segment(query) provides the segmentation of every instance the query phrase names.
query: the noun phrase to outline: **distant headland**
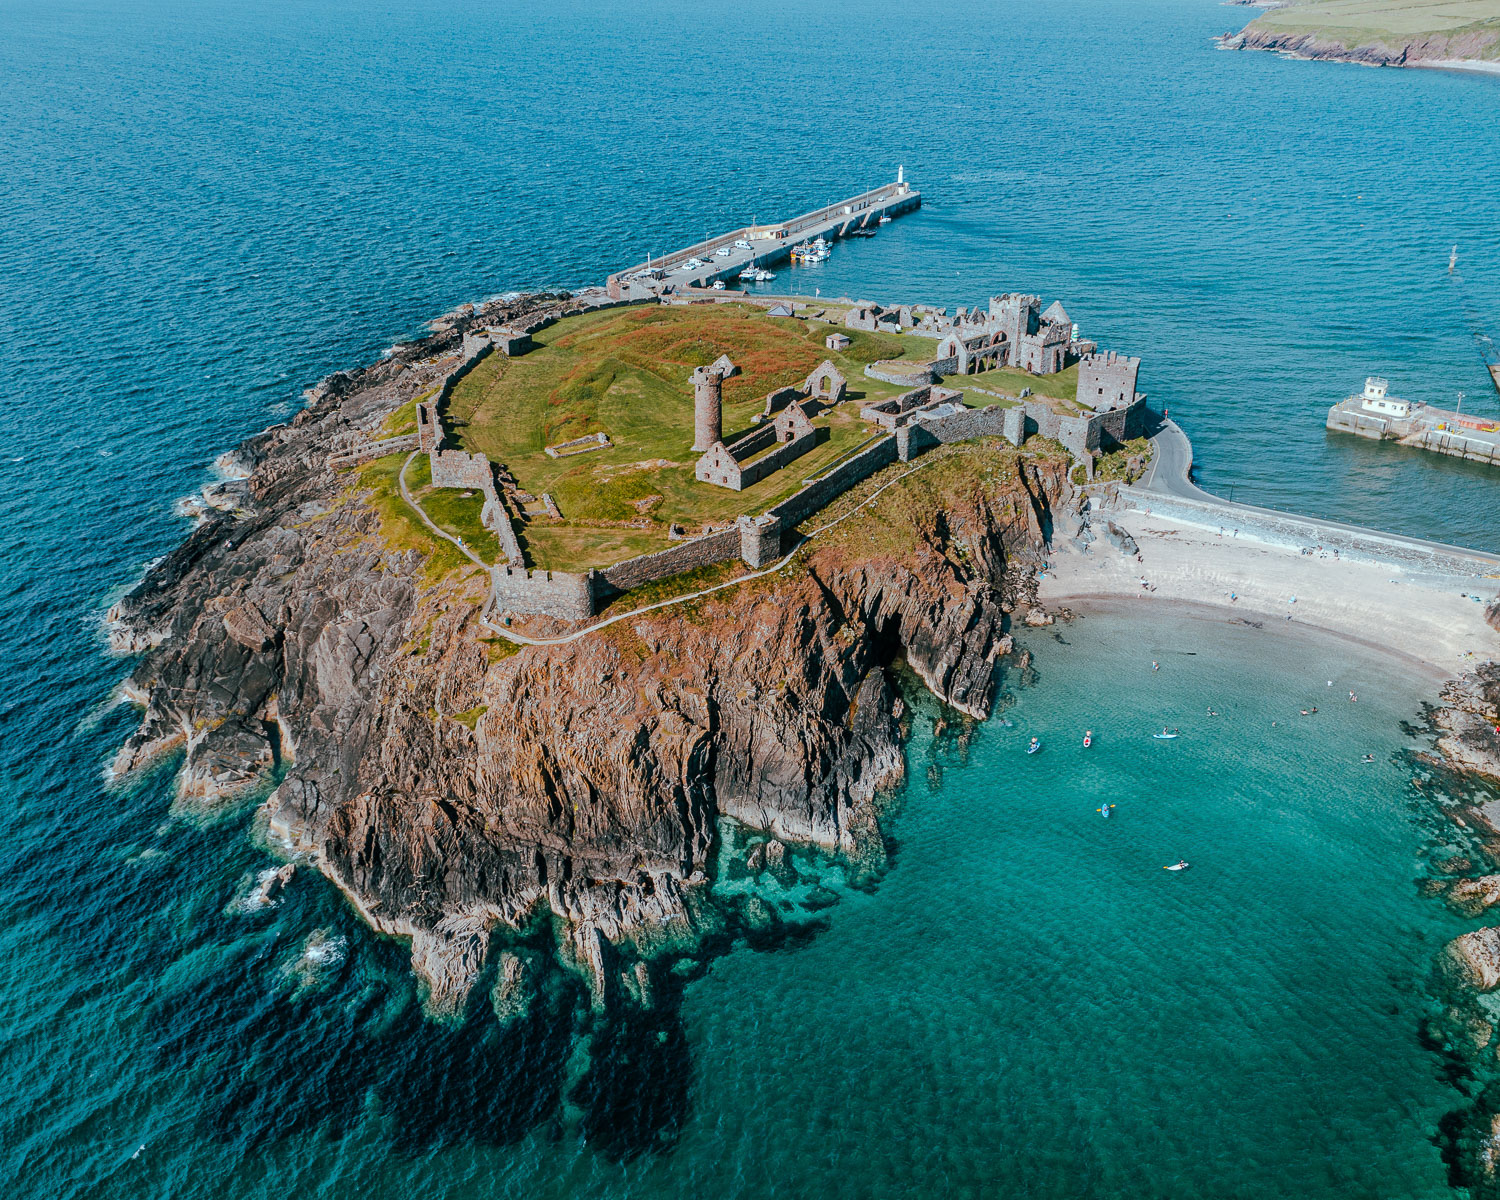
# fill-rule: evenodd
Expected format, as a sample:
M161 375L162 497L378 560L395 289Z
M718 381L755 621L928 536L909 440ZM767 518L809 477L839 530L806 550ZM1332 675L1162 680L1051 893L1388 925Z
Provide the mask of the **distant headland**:
M1220 48L1273 50L1289 57L1359 63L1365 65L1446 67L1500 73L1500 0L1461 0L1440 6L1404 0L1293 0L1289 3L1273 5L1238 33L1226 32L1219 40Z

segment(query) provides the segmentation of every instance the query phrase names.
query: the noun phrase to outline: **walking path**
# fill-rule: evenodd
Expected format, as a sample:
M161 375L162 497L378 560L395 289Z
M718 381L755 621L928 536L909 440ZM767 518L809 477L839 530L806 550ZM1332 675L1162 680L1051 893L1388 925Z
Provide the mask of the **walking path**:
M414 451L405 461L398 475L398 484L401 496L430 531L452 543L472 561L489 572L490 567L460 539L448 533L435 524L411 495L406 482L406 470L421 451Z

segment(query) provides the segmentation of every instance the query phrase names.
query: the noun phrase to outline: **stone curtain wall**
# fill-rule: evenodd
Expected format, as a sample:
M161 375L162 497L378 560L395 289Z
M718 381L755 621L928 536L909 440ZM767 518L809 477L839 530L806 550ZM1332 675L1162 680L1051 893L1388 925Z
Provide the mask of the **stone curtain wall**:
M844 462L822 477L811 481L791 497L769 510L770 514L780 518L784 527L791 527L801 522L853 486L881 469L898 461L896 437L887 436L865 451Z
M663 578L700 567L728 561L739 556L741 545L741 535L738 527L689 541L659 552L630 559L603 569L602 576L610 585L621 590L626 590Z
M494 349L492 343L485 334L465 333L462 344L463 362L446 377L434 398L417 406L420 443L428 447L432 486L436 487L479 490L483 497L481 524L496 535L507 562L514 568L520 568L524 558L508 509L496 486L494 469L486 455L441 448L446 436L440 411L448 403L457 384ZM546 610L514 608L516 612Z
M1024 438L1024 416L1020 410L993 406L985 408L916 421L895 431L900 461L909 461L927 450L939 445L989 436L1005 437L1017 446Z
M516 566L496 566L491 570L496 610L517 614L537 614L572 620L586 619L594 614L598 573L592 572L583 575L553 572Z

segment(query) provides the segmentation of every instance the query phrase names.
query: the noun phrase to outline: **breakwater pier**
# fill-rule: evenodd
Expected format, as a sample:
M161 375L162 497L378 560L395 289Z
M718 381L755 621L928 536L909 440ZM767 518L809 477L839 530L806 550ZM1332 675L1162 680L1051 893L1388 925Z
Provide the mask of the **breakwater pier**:
M1330 407L1326 422L1327 429L1377 440L1393 440L1403 445L1500 466L1500 419L1465 414L1389 396L1385 379L1370 377L1363 391Z
M614 300L648 300L677 289L711 287L716 282L735 279L748 268L766 268L789 258L793 246L820 236L830 241L876 227L883 218L893 218L921 207L921 194L906 181L902 168L894 182L814 211L778 223L745 226L610 274L605 287Z

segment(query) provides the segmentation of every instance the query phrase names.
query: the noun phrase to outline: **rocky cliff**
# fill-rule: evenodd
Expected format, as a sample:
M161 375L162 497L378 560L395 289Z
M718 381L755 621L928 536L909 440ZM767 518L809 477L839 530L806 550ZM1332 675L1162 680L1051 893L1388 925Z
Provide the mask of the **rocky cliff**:
M1439 956L1436 992L1444 1008L1427 1023L1428 1042L1449 1061L1449 1076L1466 1096L1467 1104L1442 1122L1444 1156L1450 1167L1450 1181L1479 1198L1500 1198L1500 1030L1494 1017L1493 994L1500 989L1500 927L1491 923L1450 940ZM1440 863L1442 874L1424 884L1429 892L1443 897L1452 908L1468 917L1493 920L1491 912L1500 901L1500 811L1500 666L1483 662L1445 685L1440 704L1430 714L1440 766L1459 772L1442 790L1450 796L1449 810L1462 832L1465 851ZM1490 624L1500 629L1500 606L1492 605L1485 615Z
M555 914L565 955L581 969L599 1003L622 985L640 997L639 959L663 939L696 937L721 817L868 863L883 854L876 797L901 776L901 700L892 684L891 664L903 659L940 699L976 717L990 711L996 657L1008 650L1007 612L1032 602L1030 571L1012 565L1040 545L1065 482L1065 462L982 443L934 452L933 465L804 551L788 570L693 603L644 615L563 645L516 648L479 624L488 582L477 566L437 569L439 548L412 538L354 473L335 471L327 459L377 435L390 413L440 374L463 322L371 369L330 381L292 423L253 438L236 453L245 478L211 492L204 522L109 613L110 638L120 651L141 654L123 693L143 709L142 723L115 762L120 773L168 750L183 751L180 791L201 801L272 778L269 830L336 882L375 928L412 938L412 960L437 1010L459 1009L486 968L493 932Z
M1368 39L1331 30L1310 32L1253 23L1237 34L1227 34L1218 40L1223 49L1270 50L1303 59L1351 62L1374 66L1407 66L1493 59L1500 39L1500 29L1465 30L1449 34L1423 34L1410 37L1372 37Z

